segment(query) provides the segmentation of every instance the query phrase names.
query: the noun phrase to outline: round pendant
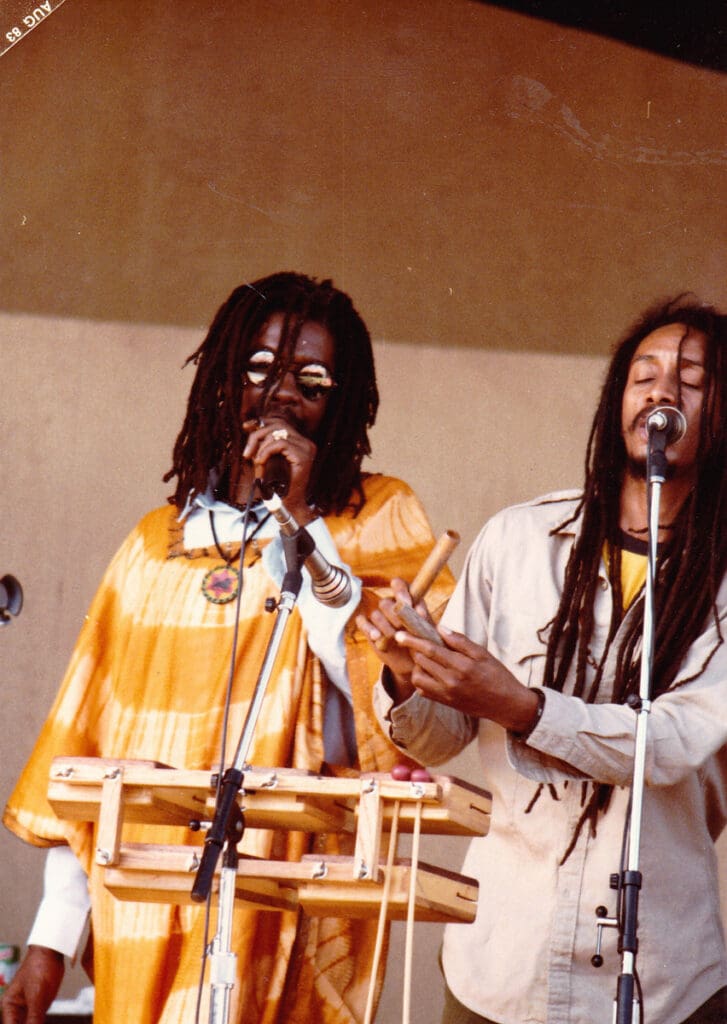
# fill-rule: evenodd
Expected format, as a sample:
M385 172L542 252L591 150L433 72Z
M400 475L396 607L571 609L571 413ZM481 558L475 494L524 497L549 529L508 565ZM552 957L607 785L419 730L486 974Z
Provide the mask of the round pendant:
M209 602L217 604L225 604L235 599L238 593L239 579L238 570L228 565L221 565L213 568L205 574L202 584L202 593Z

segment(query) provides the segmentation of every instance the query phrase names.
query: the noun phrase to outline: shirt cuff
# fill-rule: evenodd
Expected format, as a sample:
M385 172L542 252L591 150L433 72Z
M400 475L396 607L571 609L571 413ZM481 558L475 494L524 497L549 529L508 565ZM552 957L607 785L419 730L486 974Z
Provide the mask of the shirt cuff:
M545 692L543 688L535 688L536 696L538 700L538 704L532 720L527 729L520 733L514 733L515 738L523 742L527 741L535 730L539 723L543 715L546 701Z
M386 695L391 705L387 718L390 724L390 735L393 742L403 750L415 749L422 733L429 730L429 720L432 716L431 702L417 691L405 700L397 704Z
M90 910L90 900L86 875L77 859L68 846L50 848L46 859L43 896L26 944L47 947L71 958L75 958Z

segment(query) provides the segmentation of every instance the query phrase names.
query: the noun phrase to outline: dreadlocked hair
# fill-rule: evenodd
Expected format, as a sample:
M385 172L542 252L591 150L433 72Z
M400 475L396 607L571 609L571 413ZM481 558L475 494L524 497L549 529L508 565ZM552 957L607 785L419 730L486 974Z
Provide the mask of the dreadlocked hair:
M186 416L173 448L172 466L163 478L165 482L177 477L176 488L169 501L182 509L190 494L206 491L211 470L221 471L241 461L247 437L240 420L245 369L262 330L273 315L282 312L284 321L274 367L284 367L292 356L302 326L309 321L325 326L335 341L335 387L330 394L317 440L318 450L311 475L308 499L324 514L350 507L357 513L363 502L361 462L371 452L367 429L374 424L379 400L369 331L348 296L327 280L319 281L299 273L281 272L237 287L219 309L202 344L183 364L195 363L197 369L188 400Z
M582 513L582 524L567 565L562 596L549 632L543 685L561 691L571 672L574 679L573 695L594 703L601 681L606 656L623 617L620 586L619 499L627 459L621 425L622 400L631 361L640 342L659 327L677 323L706 336L705 381L697 456L698 470L695 487L679 512L661 558L655 589L655 632L652 697L670 689L689 649L711 614L722 642L716 602L718 589L727 568L727 479L724 468L727 463L727 316L682 295L651 307L632 327L615 349L588 439L583 496L570 522ZM639 691L639 655L643 626L643 595L633 609L632 622L616 653L615 676L610 701L622 704ZM589 687L586 682L589 647L594 625L594 605L604 544L610 552L608 568L614 591L613 613L603 656ZM612 787L597 783L587 801L564 859L569 855L586 820L594 836L598 814L608 808Z

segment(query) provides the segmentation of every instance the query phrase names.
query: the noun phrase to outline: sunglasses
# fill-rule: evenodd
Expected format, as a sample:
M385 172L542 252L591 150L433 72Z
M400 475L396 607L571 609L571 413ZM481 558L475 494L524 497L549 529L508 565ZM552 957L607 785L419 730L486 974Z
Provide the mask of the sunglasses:
M327 367L319 363L312 362L301 366L294 366L290 368L295 380L297 388L304 398L313 401L327 396L337 386ZM245 379L254 386L261 386L265 384L270 376L276 354L269 350L260 350L251 354L245 370Z

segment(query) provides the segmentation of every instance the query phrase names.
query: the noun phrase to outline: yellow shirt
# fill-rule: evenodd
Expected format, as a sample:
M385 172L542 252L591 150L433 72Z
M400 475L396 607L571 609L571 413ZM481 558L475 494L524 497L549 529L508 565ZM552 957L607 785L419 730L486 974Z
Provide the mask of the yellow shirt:
M628 608L634 599L638 596L646 581L647 561L647 555L637 553L622 548L621 555L621 575L622 599L624 611Z

